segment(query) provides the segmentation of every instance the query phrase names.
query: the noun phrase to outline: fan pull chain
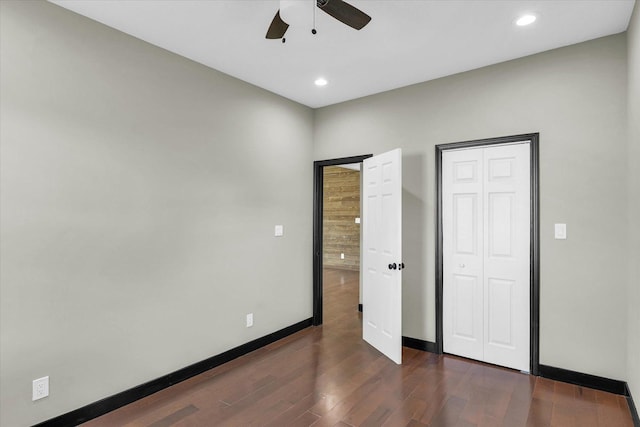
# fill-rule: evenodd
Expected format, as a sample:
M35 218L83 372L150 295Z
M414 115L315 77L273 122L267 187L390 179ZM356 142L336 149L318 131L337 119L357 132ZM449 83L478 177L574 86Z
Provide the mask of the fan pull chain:
M316 4L316 0L309 0L312 1L314 3L313 6L313 27L311 31L314 36L317 32L316 27L316 10L317 6Z

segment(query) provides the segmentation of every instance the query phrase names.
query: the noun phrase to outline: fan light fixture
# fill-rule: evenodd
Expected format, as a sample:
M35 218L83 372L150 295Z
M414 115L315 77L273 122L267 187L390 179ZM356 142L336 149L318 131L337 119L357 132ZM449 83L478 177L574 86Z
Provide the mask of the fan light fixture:
M516 25L521 26L526 26L531 24L537 20L536 16L530 14L526 14L522 16L516 21Z
M279 11L281 19L288 24L295 27L303 27L309 24L314 14L315 1L285 0L280 0L280 7Z
M325 79L321 77L319 78L317 78L314 83L316 84L314 85L321 87L327 85L328 81Z

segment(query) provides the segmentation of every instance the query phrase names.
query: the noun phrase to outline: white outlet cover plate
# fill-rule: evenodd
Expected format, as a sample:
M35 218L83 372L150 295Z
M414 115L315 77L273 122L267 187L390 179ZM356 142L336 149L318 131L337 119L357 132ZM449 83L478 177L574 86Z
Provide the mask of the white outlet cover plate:
M47 376L32 381L32 400L35 401L47 397L49 394L49 377Z
M276 237L280 237L284 235L283 225L276 225L274 230L274 234Z
M246 317L246 327L252 327L253 325L253 313L248 313Z
M355 223L358 224L362 223L361 222L361 219L358 217L355 218Z

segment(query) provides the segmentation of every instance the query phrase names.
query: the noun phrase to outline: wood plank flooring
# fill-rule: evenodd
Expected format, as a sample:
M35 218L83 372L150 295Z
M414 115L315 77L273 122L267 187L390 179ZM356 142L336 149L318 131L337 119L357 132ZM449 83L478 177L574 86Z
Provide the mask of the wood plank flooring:
M163 427L186 426L408 426L412 427L429 426L633 426L626 400L620 396L537 377L448 355L439 355L403 348L403 365L397 366L361 340L361 314L357 312L358 296L358 271L325 270L324 293L324 326L305 330L89 422L84 426L144 426Z

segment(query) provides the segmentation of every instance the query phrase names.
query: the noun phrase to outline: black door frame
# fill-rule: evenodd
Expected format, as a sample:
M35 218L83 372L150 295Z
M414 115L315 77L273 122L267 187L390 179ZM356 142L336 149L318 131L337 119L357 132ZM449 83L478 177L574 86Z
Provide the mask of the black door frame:
M322 324L323 320L323 250L323 168L326 166L333 166L356 163L361 163L366 159L373 156L371 153L366 155L356 156L318 161L314 161L314 184L313 207L313 325L318 326Z
M436 246L436 348L438 353L443 354L443 241L442 218L442 154L446 150L486 146L500 144L529 141L530 147L530 374L539 375L539 302L540 297L539 282L539 275L540 269L539 258L539 133L526 134L453 143L436 145L436 237L437 241Z

